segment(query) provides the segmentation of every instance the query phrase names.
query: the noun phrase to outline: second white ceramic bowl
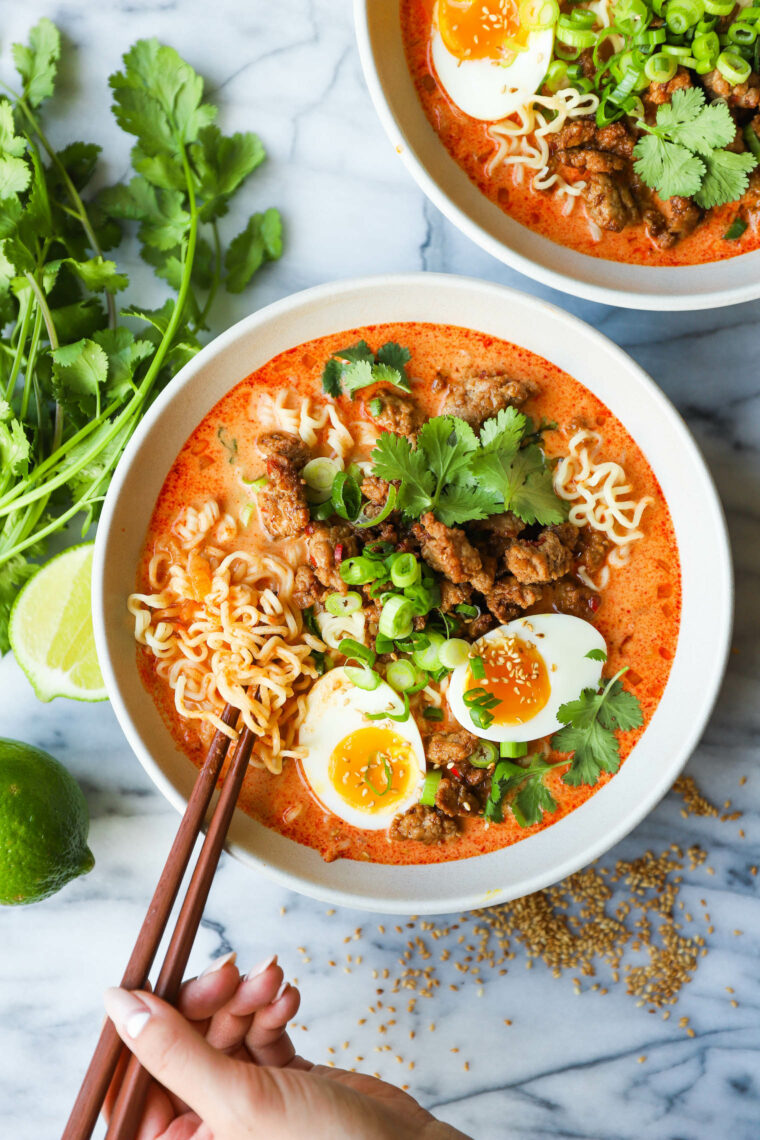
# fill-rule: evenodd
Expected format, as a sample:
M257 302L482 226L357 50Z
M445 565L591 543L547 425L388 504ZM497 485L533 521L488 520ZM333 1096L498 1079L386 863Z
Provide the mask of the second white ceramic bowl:
M460 861L428 866L385 866L342 860L326 864L314 850L288 840L238 811L228 837L232 854L289 887L329 902L387 912L440 913L488 905L530 893L588 864L634 827L670 787L702 733L722 679L731 627L733 581L722 509L703 461L681 418L656 386L630 358L598 332L553 306L503 287L458 277L423 274L362 279L321 286L285 299L251 315L214 340L184 367L152 406L127 447L112 480L98 529L93 574L93 613L98 654L113 708L135 753L157 786L179 810L185 807L197 770L176 746L138 675L133 629L125 599L135 589L136 569L151 514L167 473L188 436L219 399L247 375L284 350L329 333L382 322L421 321L469 327L518 344L546 358L582 381L622 422L643 450L665 494L674 522L683 574L683 613L677 650L664 696L644 734L616 777L571 815L508 849Z
M424 193L456 227L492 255L526 275L552 287L593 301L634 308L664 310L687 310L725 306L760 297L760 251L704 265L671 268L626 264L594 258L553 242L514 221L480 191L449 154L425 116L406 63L399 16L399 0L353 0L359 53L371 97L388 137Z

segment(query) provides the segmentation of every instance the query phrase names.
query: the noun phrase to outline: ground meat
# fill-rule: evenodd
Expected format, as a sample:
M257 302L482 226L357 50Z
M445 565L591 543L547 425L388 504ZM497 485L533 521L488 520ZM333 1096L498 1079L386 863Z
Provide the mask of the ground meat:
M443 580L440 585L441 593L441 602L440 609L445 612L449 612L455 609L456 605L465 604L470 600L472 592L472 586L467 583L455 584L447 580Z
M662 104L671 102L675 90L692 87L691 73L685 67L679 67L672 79L665 83L651 82L648 89L643 95L644 103L656 107Z
M362 479L361 488L362 493L370 502L379 506L383 506L387 499L389 484L386 480L374 475L367 475Z
M614 178L610 173L590 173L582 193L589 218L603 229L613 232L620 232L628 225L637 222L639 215L638 208L630 189L625 181ZM627 166L627 160L617 159L615 160ZM587 167L591 171L597 168Z
M340 563L346 558L355 556L358 552L358 543L350 528L342 523L331 526L320 521L310 524L307 542L309 559L319 581L326 587L346 593L348 588L340 576L339 569Z
M478 429L485 420L494 416L506 406L520 407L539 390L533 381L514 379L505 374L481 372L477 374L463 377L456 381L450 381L446 398L440 412L441 415L451 415L462 419Z
M545 530L538 539L533 541L516 540L507 551L506 558L507 569L523 584L543 584L560 578L569 572L572 566L572 553L562 543L556 533Z
M760 215L760 168L756 168L750 176L748 189L743 199L743 204L749 217L753 219L756 215ZM757 129L760 131L760 122ZM753 127L755 122L753 119Z
M492 589L486 596L486 602L491 612L499 621L503 623L513 620L523 610L541 601L542 593L540 586L524 584L510 574L496 580Z
M702 84L705 89L708 100L716 98L723 99L731 108L754 109L760 106L760 76L752 71L745 83L733 85L716 69L700 77Z
M281 457L289 460L294 467L299 469L305 465L311 457L310 449L300 438L293 434L281 431L272 431L258 435L256 445L260 453L268 459L272 457Z
M422 556L429 565L456 584L468 582L481 592L486 593L493 581L493 570L484 562L479 553L470 543L464 531L455 527L447 527L436 519L432 512L428 512L411 528L421 544Z
M472 641L477 640L496 626L496 619L490 612L484 612L471 621L464 624L464 631L468 639Z
M549 138L550 151L555 154L581 147L617 155L623 158L630 158L633 152L634 140L622 122L613 123L599 129L593 117L586 119L576 119L568 123L557 133Z
M325 592L324 588L317 578L313 569L308 564L302 564L296 568L293 592L293 598L299 609L304 610L322 600Z
M545 528L549 531L556 534L562 544L570 550L575 550L579 540L581 532L573 523L566 522L559 524L555 524Z
M421 414L415 402L411 397L389 391L378 391L374 388L360 398L365 411L380 429L404 436L413 436L420 426L422 419ZM376 414L369 410L369 403L378 399L382 406Z
M557 151L553 157L553 165L570 167L576 169L582 169L591 174L610 174L624 171L628 165L628 159L614 153L599 151L592 148L577 147L572 149Z
M446 842L456 837L459 831L454 820L440 813L434 808L420 804L416 804L406 812L396 817L390 826L390 837L394 840L414 840L428 844Z
M477 746L477 738L465 730L459 730L455 732L436 732L428 741L426 747L426 757L429 763L437 767L446 767L449 763L458 764L464 762Z
M601 601L599 594L569 578L558 583L555 588L554 595L554 608L559 612L568 614L589 620L598 609Z
M283 538L294 537L301 534L310 522L310 514L305 495L305 485L296 467L287 457L273 454L267 461L268 484L258 492L257 501L261 519L268 532L275 538Z
M477 814L480 806L476 797L467 790L466 786L454 779L444 776L441 780L436 791L435 804L438 809L449 817L464 816L473 816Z
M650 239L661 248L670 248L694 230L701 217L701 211L690 198L675 195L668 199L662 199L653 191L643 192L648 205L642 210L642 217ZM640 187L637 192L640 202L642 198L642 191Z
M604 534L586 525L579 533L578 540L578 560L588 573L593 575L604 565L611 544Z
M487 545L490 552L498 556L503 555L512 540L525 530L525 523L510 511L501 514L493 515L470 526L470 531L478 545Z
M452 770L452 774L462 782L469 787L481 787L486 781L490 779L490 772L488 768L479 768L465 761L456 766L456 770Z

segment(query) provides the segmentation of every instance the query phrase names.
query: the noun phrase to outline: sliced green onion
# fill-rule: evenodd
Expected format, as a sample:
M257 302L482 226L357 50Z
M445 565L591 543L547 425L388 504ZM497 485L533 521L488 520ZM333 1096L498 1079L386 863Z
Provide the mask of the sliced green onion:
M657 46L666 42L667 38L667 34L664 27L654 28L650 27L638 32L634 39L635 44L640 50Z
M744 127L743 136L745 141L749 149L756 158L760 161L760 139L754 130L750 122Z
M479 706L474 706L469 709L470 716L473 724L476 728L484 729L488 728L494 719L493 714L487 710Z
M477 606L464 603L456 605L455 612L469 618L477 618L480 614L480 610Z
M568 80L568 67L565 61L561 60L553 60L548 69L544 78L544 84L550 91L555 92Z
M342 463L336 460L325 457L318 457L308 462L302 469L302 476L307 488L307 498L314 502L324 502L330 498L331 493L336 475L342 470Z
M426 806L434 806L436 793L442 778L442 773L440 769L434 769L426 773L419 802Z
M385 573L383 564L364 556L358 556L345 559L340 566L340 575L343 581L350 585L360 585L372 582Z
M742 22L734 22L728 29L727 35L730 42L739 46L748 46L754 43L757 38L758 32L757 28Z
M486 674L486 670L485 663L482 657L478 655L474 655L470 660L470 672L474 680L481 680L485 678Z
M479 706L488 709L496 707L502 702L491 693L481 687L476 687L469 690L464 694L463 699L464 704L469 707Z
M386 520L393 510L396 502L398 492L395 484L389 484L389 487L386 501L381 511L376 515L372 517L368 517L365 513L355 521L355 525L365 528L378 525Z
M391 765L385 753L375 752L372 757L370 763L375 763L382 761L383 768L386 781L386 786L382 791L375 788L365 771L363 778L364 783L371 791L374 797L381 798L387 794L392 788L393 777L393 773Z
M423 711L422 715L427 720L437 722L443 721L444 717L443 709L433 706L427 706Z
M310 504L310 510L311 518L318 521L324 521L332 517L334 513L334 507L330 498L324 502L317 504Z
M382 679L376 671L370 668L345 666L345 675L355 686L361 689L369 691L375 690L381 683Z
M622 79L608 96L611 101L618 105L622 105L634 91L642 75L643 68L639 67L628 67Z
M729 15L733 11L734 5L734 0L704 0L704 8L707 13L714 16L720 17Z
M559 18L560 10L557 0L523 0L519 10L520 26L532 31L544 30L553 27Z
M401 589L415 585L421 579L421 569L418 561L413 553L401 553L393 557L390 569L391 580L396 587Z
M731 241L738 240L748 228L748 223L740 217L736 217L724 234L722 239Z
M477 748L468 758L468 763L474 767L483 769L489 767L496 762L499 756L499 750L497 745L493 742L485 740L480 740Z
M713 66L716 59L720 51L720 44L718 36L713 30L696 36L692 43L692 53L699 62L706 61L710 61Z
M499 748L499 753L502 758L518 758L527 755L528 751L527 743L521 742L501 742Z
M666 83L675 76L677 69L677 63L674 57L661 53L656 53L649 58L645 65L644 72L646 76L650 81L663 84Z
M672 56L678 59L687 58L691 53L690 48L686 47L682 45L664 44L661 49L663 54Z
M349 659L354 659L373 665L376 659L376 654L373 650L353 639L349 638L343 638L338 645L338 651Z
M446 639L438 632L434 630L426 630L425 634L429 643L423 648L416 650L411 654L416 667L432 672L440 667L439 651Z
M361 507L361 493L357 482L346 472L341 470L335 476L332 484L331 499L335 512L341 517L352 522L358 518Z
M413 608L413 612L414 616L426 616L440 601L440 593L436 587L436 591L421 585L408 586L404 591L405 598L409 601Z
M716 62L716 66L721 75L733 85L744 84L751 72L751 64L736 52L723 51L719 55Z
M412 632L413 626L414 606L408 598L394 594L387 600L383 606L378 624L378 629L381 634L394 639L407 636Z
M683 35L690 28L697 24L702 17L705 9L703 0L668 0L665 10L665 17L668 28L676 35Z
M336 592L328 595L325 600L325 605L328 612L334 616L352 615L362 608L363 601L362 596L355 592L349 592L344 595Z
M389 719L398 722L403 722L409 719L410 714L409 705L409 699L407 693L401 694L403 702L402 711L395 713L391 712L367 713L365 715L366 719L375 720Z
M375 649L378 654L386 654L394 652L395 648L395 642L391 639L384 636L378 633L375 638Z
M596 33L589 28L575 26L563 15L558 22L555 35L560 44L578 50L583 50L593 46L596 41Z
M239 513L240 522L243 528L245 528L249 525L255 508L255 503L249 502L241 506Z
M448 669L452 670L466 663L469 655L470 645L467 641L459 638L452 638L447 640L440 646L439 653L439 659L442 665Z
M374 417L379 416L384 407L384 403L378 396L369 401L368 406L369 413Z
M256 493L268 484L269 480L265 474L261 476L250 480L243 477L241 478L241 482Z
M386 679L393 688L400 692L404 692L414 688L418 681L418 673L410 661L406 660L399 660L391 663L386 670Z

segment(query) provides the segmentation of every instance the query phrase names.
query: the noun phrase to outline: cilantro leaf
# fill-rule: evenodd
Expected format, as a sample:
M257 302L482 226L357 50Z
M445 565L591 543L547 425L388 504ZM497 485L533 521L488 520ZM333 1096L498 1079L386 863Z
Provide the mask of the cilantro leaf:
M666 199L675 195L684 196L692 196L699 190L705 171L705 166L701 159L686 148L677 144L666 141L651 133L641 138L634 147L634 168L645 183L657 191L662 198Z
M395 342L387 342L377 350L376 357L377 364L386 365L403 375L406 367L411 358L411 354L409 350Z
M708 156L713 149L727 146L734 138L736 127L726 102L720 101L705 106L704 92L699 87L677 89L670 103L661 104L657 116L657 125L670 133L672 140L701 155Z
M204 221L209 221L226 213L229 198L248 176L264 161L266 152L260 139L252 132L241 133L225 136L216 125L211 124L199 132L199 142L191 149L199 180L200 193L206 200L201 210L201 216Z
M366 362L373 364L375 361L375 355L367 343L362 339L354 345L337 351L331 355L349 363Z
M504 803L507 797L512 795L510 806L520 827L529 827L541 822L545 811L554 812L558 805L545 783L545 777L552 769L563 765L548 762L541 756L535 755L528 758L528 763L523 766L506 759L498 760L493 774L488 798L484 810L484 817L494 822L502 822L504 818Z
M455 526L466 522L484 519L502 510L499 497L482 487L469 484L452 484L444 489L438 497L435 507L435 515L447 526Z
M373 473L391 482L401 480L397 500L397 508L410 517L418 517L432 508L436 480L423 449L413 449L406 438L392 433L382 433L371 454Z
M540 766L535 773L531 773L529 777L517 792L511 804L512 811L517 821L523 829L540 823L545 812L552 813L557 810L557 802L544 781L545 773L550 770L553 766L537 758L535 763Z
M48 18L43 18L31 29L28 45L13 44L12 52L15 64L24 86L24 96L29 104L35 108L53 93L58 61L60 54L60 35L55 25Z
M450 416L440 416L429 419L421 428L417 437L417 445L425 454L430 467L442 485L456 481L469 467L471 453L477 448L477 440L471 427L463 420Z
M597 648L593 648L584 655L588 659L603 662L607 661L607 655L605 651Z
M5 486L13 476L26 473L30 452L30 445L23 426L19 420L14 416L7 402L0 400L0 490L4 490Z
M367 359L360 359L351 363L342 370L343 386L347 394L351 395L362 388L371 385L375 382L373 372L373 365Z
M0 563L0 655L7 653L10 648L8 636L8 628L11 610L21 588L33 575L40 568L20 555L14 555Z
M63 261L82 281L89 290L96 292L103 290L110 293L115 293L126 288L128 284L128 277L124 274L118 273L115 262L98 257L80 261L73 258L68 258Z
M53 384L57 397L64 403L78 402L83 409L89 408L89 403L81 397L93 397L96 405L99 409L100 389L105 384L108 368L108 358L103 348L92 340L83 339L77 342L51 351L53 363Z
M557 717L565 726L552 736L551 745L556 752L572 753L571 765L563 777L564 782L572 786L596 784L602 772L615 773L620 765L619 744L614 732L640 727L644 720L637 697L623 688L618 675L597 690L586 687L577 699L560 706Z
M343 368L339 360L334 357L330 357L323 368L322 377L322 387L324 392L331 397L336 398L342 394L341 381Z
M253 275L265 262L279 259L283 250L282 233L282 221L278 210L271 208L264 212L251 215L245 228L229 244L225 258L225 267L227 274L225 281L227 292L238 293L244 289Z
M566 516L566 506L554 492L551 470L547 467L543 453L536 445L531 445L512 454L508 449L477 452L472 458L471 469L479 484L492 493L500 497L503 511L511 510L528 524L539 523L546 525L562 522Z
M496 416L485 421L480 432L480 442L483 452L498 451L503 455L516 453L523 438L527 423L527 417L512 406L508 406L498 412Z
M695 195L695 200L702 208L707 209L737 200L742 197L748 186L749 174L758 162L751 153L736 153L725 150L714 150L710 156L705 156L706 172L701 188Z

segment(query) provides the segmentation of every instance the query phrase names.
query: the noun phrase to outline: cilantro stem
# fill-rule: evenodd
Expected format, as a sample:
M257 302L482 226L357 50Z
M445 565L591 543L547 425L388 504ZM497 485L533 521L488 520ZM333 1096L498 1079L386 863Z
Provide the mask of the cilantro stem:
M23 358L32 312L31 297L24 297L23 306L14 360L6 389L5 398L7 403L11 403Z
M20 417L22 421L26 419L32 386L32 382L41 333L42 325L42 318L41 311L38 307L36 314L25 371L25 382L20 407Z
M212 230L214 250L214 272L211 285L208 292L206 300L195 324L196 329L205 328L208 315L212 306L221 281L222 263L222 256L221 243L217 224L215 220L212 224Z
M44 320L47 333L51 349L54 351L58 349L59 345L57 334L51 313L42 289L34 276L26 271L25 276L29 282L38 306Z

